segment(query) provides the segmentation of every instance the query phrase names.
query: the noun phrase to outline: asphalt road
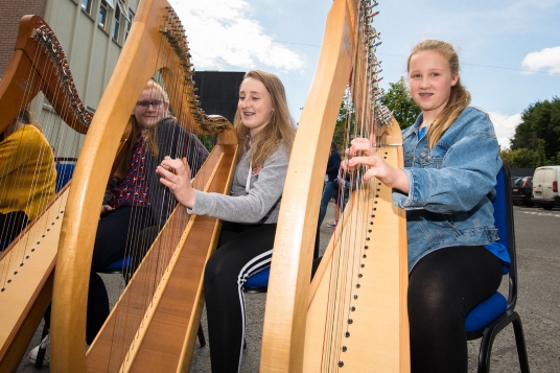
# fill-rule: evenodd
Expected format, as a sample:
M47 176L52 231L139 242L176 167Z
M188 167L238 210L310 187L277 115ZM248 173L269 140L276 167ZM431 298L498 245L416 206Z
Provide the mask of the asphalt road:
M518 300L516 308L522 320L528 352L531 371L542 373L556 373L560 371L560 209L546 211L540 208L515 207L514 216L515 220L518 267ZM262 327L264 312L265 294L247 294L247 346L243 358L242 371L251 373L258 372ZM492 351L491 368L492 373L520 372L512 327L508 326L496 337ZM209 351L208 347L200 348L197 341L193 355L190 373L210 373ZM470 341L469 346L469 373L477 372L477 358L480 341ZM122 284L119 276L108 274L105 278L113 300L117 297ZM321 229L321 245L325 247L333 231L325 225L332 221L332 203ZM28 373L38 371L24 359L17 372ZM39 344L39 333L37 333L30 347ZM505 281L503 281L501 290L507 293ZM202 327L206 328L206 321L203 313ZM48 372L48 367L43 367L40 372Z

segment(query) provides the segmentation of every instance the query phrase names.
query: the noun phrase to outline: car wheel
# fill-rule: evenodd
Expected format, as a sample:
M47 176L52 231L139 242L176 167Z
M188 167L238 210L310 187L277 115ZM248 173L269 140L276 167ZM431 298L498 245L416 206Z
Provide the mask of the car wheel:
M524 205L527 207L533 207L534 204L531 202L524 202Z
M543 209L547 210L551 210L553 206L548 204L542 204Z

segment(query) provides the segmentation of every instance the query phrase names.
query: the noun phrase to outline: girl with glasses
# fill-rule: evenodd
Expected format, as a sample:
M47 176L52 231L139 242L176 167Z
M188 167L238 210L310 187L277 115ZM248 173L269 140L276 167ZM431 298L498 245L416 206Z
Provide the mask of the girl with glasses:
M131 114L132 130L128 143L128 147L108 185L100 211L100 217L94 246L90 279L87 315L86 340L90 345L110 313L108 294L104 284L97 272L105 269L111 264L123 258L127 255L131 255L131 266L124 275L126 279L130 278L178 202L159 182L159 178L155 172L156 167L166 156L189 159L195 173L201 166L209 153L196 136L185 131L175 118L168 116L169 100L164 88L151 79L143 90ZM30 361L34 362L39 345L29 353ZM45 316L47 326L50 320L50 311Z

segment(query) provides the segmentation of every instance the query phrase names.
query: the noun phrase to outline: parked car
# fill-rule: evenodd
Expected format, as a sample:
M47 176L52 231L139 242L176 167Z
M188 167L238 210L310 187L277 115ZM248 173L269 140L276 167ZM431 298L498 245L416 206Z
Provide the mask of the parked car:
M533 178L533 191L532 202L541 205L544 209L549 210L556 206L560 206L560 197L558 189L558 184L560 180L560 166L545 166L536 168Z
M512 186L512 200L514 204L523 204L528 207L530 207L534 205L532 201L533 183L532 184L533 176L525 176L517 178Z

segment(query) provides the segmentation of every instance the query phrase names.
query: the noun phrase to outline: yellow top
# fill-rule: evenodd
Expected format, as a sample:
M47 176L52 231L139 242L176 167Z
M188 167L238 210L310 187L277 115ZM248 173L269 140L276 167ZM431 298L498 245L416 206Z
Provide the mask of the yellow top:
M44 208L55 195L56 173L53 151L43 134L34 125L24 125L5 138L0 144L0 212L5 214L14 211L24 211L29 219L33 220Z

